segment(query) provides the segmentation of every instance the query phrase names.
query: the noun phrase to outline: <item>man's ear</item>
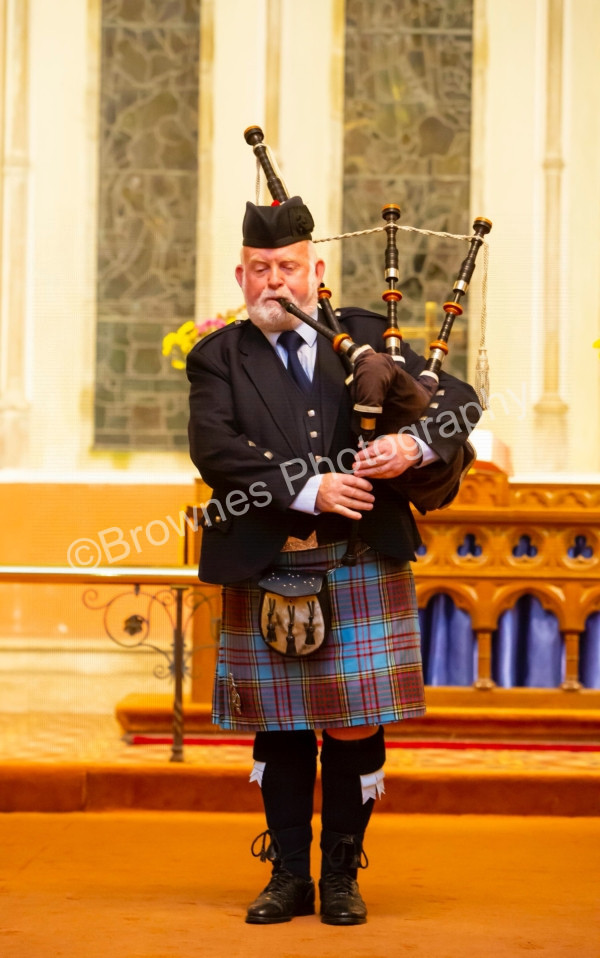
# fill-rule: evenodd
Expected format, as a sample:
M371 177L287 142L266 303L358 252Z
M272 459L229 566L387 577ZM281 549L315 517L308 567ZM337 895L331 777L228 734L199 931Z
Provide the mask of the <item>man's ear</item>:
M325 272L325 264L324 260L319 259L315 264L315 270L318 281L320 283L322 282Z
M235 269L235 277L237 282L239 286L242 287L242 282L244 270L242 265L238 264Z

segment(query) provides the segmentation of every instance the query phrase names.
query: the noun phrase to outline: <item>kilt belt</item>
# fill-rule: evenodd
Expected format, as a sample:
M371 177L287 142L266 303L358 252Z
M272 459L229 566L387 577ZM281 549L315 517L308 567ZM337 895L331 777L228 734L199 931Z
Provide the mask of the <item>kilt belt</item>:
M293 536L288 537L280 551L283 552L294 552L310 550L318 548L319 543L318 543L316 531L313 530L306 539L300 539Z
M337 546L342 544L346 545L348 541L337 536L333 538L313 530L308 537L303 539L292 536L288 537L280 551L283 552L292 552L313 550L323 546Z

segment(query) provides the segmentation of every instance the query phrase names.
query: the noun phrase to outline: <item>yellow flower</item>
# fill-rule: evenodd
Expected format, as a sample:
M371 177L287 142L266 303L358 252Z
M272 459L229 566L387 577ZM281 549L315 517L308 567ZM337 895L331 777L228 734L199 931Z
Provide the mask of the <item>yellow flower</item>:
M600 339L598 339L592 344L594 348L596 348L600 350ZM600 352L599 354L599 359L600 357Z
M170 356L172 368L181 369L185 369L186 364L185 358L196 342L198 338L198 331L195 323L191 320L185 322L174 332L169 333L163 338L162 349L163 356Z
M185 369L187 355L198 341L216 330L240 318L246 309L243 305L234 310L230 310L225 314L218 314L213 318L209 318L197 324L192 320L186 321L174 332L169 333L162 339L162 355L171 358L171 366L176 369Z

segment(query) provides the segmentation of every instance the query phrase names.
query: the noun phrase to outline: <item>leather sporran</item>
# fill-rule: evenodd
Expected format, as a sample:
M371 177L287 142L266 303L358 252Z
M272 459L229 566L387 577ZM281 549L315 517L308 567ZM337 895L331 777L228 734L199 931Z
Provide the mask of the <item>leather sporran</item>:
M259 626L262 637L271 650L286 656L299 657L311 654L322 646L329 632L331 623L330 607L326 573L295 572L275 569L264 575L258 582L261 593L259 608Z

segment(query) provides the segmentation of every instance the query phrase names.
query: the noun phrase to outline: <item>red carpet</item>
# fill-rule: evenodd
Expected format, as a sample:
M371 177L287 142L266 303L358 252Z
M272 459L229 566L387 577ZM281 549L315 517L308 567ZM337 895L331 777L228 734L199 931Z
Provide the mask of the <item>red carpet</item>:
M600 744L562 743L541 743L535 742L527 743L503 742L461 741L387 740L386 749L413 749L486 750L592 752L600 752ZM184 736L184 745L209 746L252 746L253 738L234 738L213 736L209 737ZM129 745L172 745L173 740L170 736L136 734L127 739Z

